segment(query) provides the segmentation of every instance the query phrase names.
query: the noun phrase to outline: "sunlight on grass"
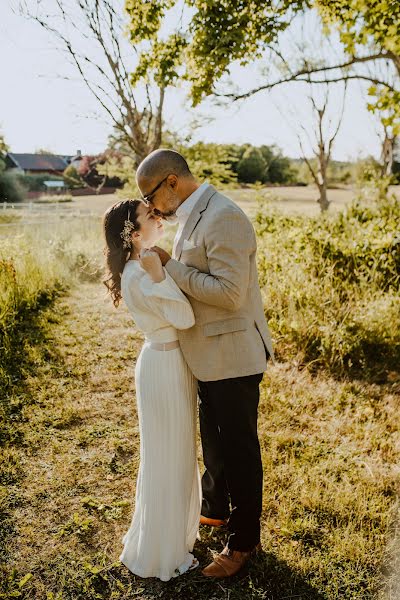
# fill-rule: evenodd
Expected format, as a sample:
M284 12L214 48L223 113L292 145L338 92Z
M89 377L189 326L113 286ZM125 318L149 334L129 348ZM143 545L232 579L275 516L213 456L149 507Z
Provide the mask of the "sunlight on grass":
M340 215L322 219L282 214L264 202L255 218L259 244L259 270L268 320L273 331L279 361L268 368L261 387L259 430L264 470L262 541L264 550L240 576L218 585L203 578L199 570L167 584L137 578L118 562L122 536L131 520L139 461L139 434L134 393L133 369L142 341L124 304L115 310L101 282L103 244L100 218L78 218L31 227L10 223L10 237L0 239L1 411L0 504L2 519L0 542L0 598L36 598L45 600L129 598L185 600L231 599L391 600L399 582L394 552L398 545L398 514L400 447L399 302L398 206L391 203L368 207L352 206L344 220ZM201 527L201 538L194 550L203 566L222 547L225 532ZM170 250L175 228L168 225L161 245Z

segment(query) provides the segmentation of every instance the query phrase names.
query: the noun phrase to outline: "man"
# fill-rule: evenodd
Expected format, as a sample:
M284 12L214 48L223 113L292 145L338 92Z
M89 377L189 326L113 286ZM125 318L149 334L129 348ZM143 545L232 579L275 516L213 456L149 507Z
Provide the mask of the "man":
M185 359L198 381L200 427L205 468L202 480L203 497L201 523L213 526L227 525L229 534L226 546L202 572L206 576L222 578L236 574L255 550L260 548L260 519L262 507L262 465L257 429L257 412L259 400L259 386L269 358L273 353L270 333L265 319L256 266L256 237L251 222L238 206L208 183L199 184L193 176L184 158L176 151L161 149L152 153L139 165L136 177L144 202L153 208L153 212L172 222L179 221L179 226L174 243L173 258L163 249L155 247L167 271L190 300L196 321L192 328L178 331L180 345Z

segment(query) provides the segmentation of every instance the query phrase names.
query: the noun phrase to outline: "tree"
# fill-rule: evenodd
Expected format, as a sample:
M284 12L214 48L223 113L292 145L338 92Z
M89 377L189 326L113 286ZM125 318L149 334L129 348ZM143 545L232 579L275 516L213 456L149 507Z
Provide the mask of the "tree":
M148 69L155 69L159 73L166 73L177 77L180 67L184 66L184 78L190 82L193 104L197 105L204 97L213 93L215 84L229 69L231 64L236 61L243 65L261 56L263 51L289 24L294 13L308 4L308 0L286 0L259 2L252 0L183 0L181 8L181 15L190 14L190 19L181 17L178 30L174 31L165 41L160 41L160 31L165 22L168 11L177 3L173 0L154 0L150 2L137 2L137 0L125 0L125 6L130 18L130 35L132 43L136 44L143 39L150 40L151 44L142 54L140 64L140 71L144 73Z
M215 85L229 70L233 61L238 60L243 66L261 57L261 63L268 64L273 57L280 59L283 67L281 77L267 81L253 89L228 95L235 98L243 98L287 82L308 80L313 74L315 83L335 82L339 80L361 79L383 87L393 93L399 92L400 60L400 3L396 0L320 0L274 3L275 9L271 12L271 2L263 2L253 13L254 1L239 2L243 10L237 11L237 0L228 0L223 3L212 3L218 13L218 26L221 33L226 29L235 34L241 46L238 50L234 43L229 44L229 36L222 39L212 35L214 25L209 22L207 9L201 18L197 14L192 20L190 30L192 38L190 48L191 55L206 58L205 47L209 54L221 58L204 66L208 73L207 84L196 83L197 71L192 74L194 100L216 92ZM338 28L346 57L338 62L314 65L300 58L293 69L279 50L280 34L287 29L294 16L311 7L319 12L326 27ZM244 14L247 19L246 26L252 37L239 33ZM393 82L393 70L382 74L380 65L392 64L396 76ZM260 11L265 18L263 29L259 25ZM208 40L208 46L201 43L204 38ZM368 64L368 70L358 68ZM201 32L196 31L201 24Z
M376 101L368 104L368 109L376 115L380 122L382 132L381 139L381 176L389 176L392 172L396 140L400 137L400 92L398 95L398 100L391 94L381 90L376 90L373 86L370 90L370 95L376 95Z
M119 187L121 186L121 180L115 175L111 176L107 170L102 170L100 167L111 161L119 162L122 157L119 153L115 151L108 150L98 155L86 155L82 157L76 170L79 177L85 186L99 193L104 186Z
M318 188L319 194L318 202L322 212L328 210L330 203L327 193L328 181L328 168L330 163L333 145L340 128L343 116L345 102L346 88L346 81L344 84L342 104L340 112L335 124L329 114L329 102L330 84L326 84L324 92L318 96L311 83L308 97L313 117L314 131L313 140L309 135L308 131L303 124L301 115L295 115L298 120L298 125L310 142L310 144L313 148L314 160L309 160L304 144L303 139L297 130L298 139L304 162L305 162L313 181Z
M238 177L240 181L249 183L262 182L266 181L268 173L268 163L263 154L260 148L250 146L245 151L237 166Z
M394 160L393 161L392 171L395 182L399 184L400 182L400 137L397 137L394 144L393 155Z
M159 147L161 140L162 116L166 86L170 80L164 80L162 74L156 78L158 83L150 82L150 74L146 72L146 78L137 75L132 85L130 75L140 50L134 45L124 44L124 33L127 24L118 0L54 0L51 4L51 11L46 12L44 3L39 0L20 0L21 13L36 22L54 37L59 47L67 56L80 77L127 145L134 157L135 164L139 163L148 153ZM139 10L143 2L132 2Z
M198 142L188 146L173 144L173 148L179 151L184 155L190 166L190 168L194 176L201 180L206 179L211 183L215 185L232 183L236 181L236 175L231 168L229 164L230 160L230 156L226 146L213 143Z
M389 175L392 171L394 142L400 133L400 2L396 0L316 0L317 5L326 23L335 25L340 28L340 36L347 53L356 62L360 56L368 60L368 52L384 60L385 66L380 68L381 74L378 81L371 80L373 84L369 89L369 95L375 100L368 103L368 109L377 114L380 119L384 132L381 155L382 175Z
M84 187L84 183L77 170L75 166L70 165L63 171L63 178L66 185L71 188L75 188Z
M6 172L4 158L9 149L3 135L0 133L0 202L19 202L23 200L25 191L19 183L14 174Z
M256 88L229 95L240 99L285 82L307 80L310 75L316 75L315 82L361 79L385 86L386 90L398 91L398 82L393 82L391 73L381 79L379 63L391 63L399 77L400 71L400 3L396 0L285 0L261 2L250 0L187 0L182 3L182 15L185 9L190 14L190 18L181 19L181 30L172 34L161 50L156 45L146 53L146 64L159 67L171 65L176 72L177 62L183 59L186 67L185 76L191 85L191 94L195 106L203 97L217 93L216 85L224 75L229 74L231 66L234 62L244 65L259 59L266 64L274 57L280 59L285 65L285 59L280 50L280 36L292 23L295 16L311 8L320 14L325 25L339 29L346 57L338 62L313 65L299 61L294 70L288 65L277 80L268 80ZM138 10L136 0L126 0L126 6L131 19L132 41L155 38L162 27L168 9L177 3L172 0L160 0L142 4L144 9ZM148 16L146 26L141 25L144 15Z
M0 160L9 150L9 148L6 142L5 141L4 137L1 133L0 135Z
M50 155L55 156L56 154L52 151L48 149L44 148L39 148L35 149L35 151L36 154L46 155Z

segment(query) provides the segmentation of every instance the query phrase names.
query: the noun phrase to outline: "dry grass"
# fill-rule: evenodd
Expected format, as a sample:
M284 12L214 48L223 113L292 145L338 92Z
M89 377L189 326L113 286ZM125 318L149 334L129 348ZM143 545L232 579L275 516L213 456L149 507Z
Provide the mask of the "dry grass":
M381 567L389 562L385 550L394 513L399 454L400 382L379 386L356 382L339 383L330 378L314 377L288 363L269 367L262 388L259 428L264 460L264 504L262 537L264 552L242 576L220 585L204 579L198 571L166 584L134 577L118 560L122 537L131 519L138 460L139 437L134 395L133 368L141 341L124 306L116 311L105 297L101 284L83 284L42 314L43 340L27 343L23 378L14 389L15 415L14 430L18 431L20 441L4 450L2 481L9 484L3 499L3 511L9 513L9 534L6 541L8 583L3 583L4 595L18 590L27 598L200 598L328 599L343 598L365 599L376 597ZM202 530L202 540L194 548L203 565L223 543L221 532ZM30 573L31 577L20 588L17 583Z
M135 481L139 462L139 443L133 372L142 337L136 331L125 306L115 310L99 282L82 282L20 325L13 387L3 409L0 512L3 524L0 539L0 597L45 600L95 599L238 600L247 599L280 600L394 600L399 589L398 493L400 446L400 381L397 373L380 385L361 380L336 380L323 371L314 376L291 361L269 366L263 381L259 415L259 430L264 464L264 498L262 522L263 551L241 575L229 581L213 582L202 577L199 570L166 583L134 577L118 560L122 535L129 526L134 506ZM202 541L196 543L195 552L203 565L208 563L212 551L221 549L225 533L201 528ZM115 200L110 196L101 198L110 204ZM69 257L69 247L62 250Z
M282 187L263 188L262 194L275 197L273 203L281 210L287 213L300 213L304 214L315 215L319 213L319 208L317 203L318 193L314 186L296 187ZM83 210L91 210L96 213L101 214L119 198L115 195L104 195L102 196L90 196L74 197L72 205ZM248 214L253 215L257 207L257 200L253 189L242 189L224 190L224 192L242 207ZM329 190L328 194L332 203L331 208L332 211L340 210L347 204L353 200L356 191L350 187L341 189L335 189ZM400 198L400 186L392 186L391 190Z

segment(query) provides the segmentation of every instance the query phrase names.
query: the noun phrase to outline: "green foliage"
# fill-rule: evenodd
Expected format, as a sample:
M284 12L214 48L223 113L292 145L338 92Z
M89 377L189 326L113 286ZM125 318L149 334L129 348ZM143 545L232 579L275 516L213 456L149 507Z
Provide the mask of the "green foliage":
M327 23L340 23L341 40L345 44L346 50L351 56L355 53L357 45L368 46L372 41L378 49L383 49L396 55L400 55L400 3L396 0L314 0L314 3Z
M125 500L116 500L109 503L104 502L90 496L88 497L84 497L81 502L83 507L91 514L97 516L98 520L111 521L119 520L130 507L129 501Z
M44 185L44 181L63 181L62 177L45 174L29 175L17 173L15 176L19 183L28 191L47 191Z
M297 175L297 169L289 158L283 156L277 147L264 145L257 147L249 144L245 144L240 146L234 145L227 146L232 157L231 160L233 170L237 175L238 181L242 183L253 183L257 182L283 184L295 182Z
M289 159L283 156L277 148L267 146L255 147L248 144L240 146L232 144L220 144L200 142L190 143L190 139L183 139L166 131L163 140L163 147L172 148L183 154L187 160L194 176L201 180L205 179L216 185L234 185L238 183L253 183L257 181L264 183L290 183L294 181L296 176L296 170ZM110 157L105 164L99 167L99 173L108 177L115 177L124 182L124 188L118 193L124 197L136 197L139 193L136 185L135 174L135 160L127 155L121 158Z
M136 44L140 42L144 39L155 39L160 28L165 12L175 4L175 0L160 0L156 1L152 0L125 0L125 9L130 18L129 29L129 35L132 43Z
M287 27L294 11L299 10L308 0L284 0L280 3L233 0L206 1L202 0L188 0L184 3L192 15L186 36L174 33L165 41L161 41L160 30L165 20L166 11L177 4L174 0L167 1L163 0L142 2L138 0L125 0L125 8L130 20L129 33L131 41L135 45L147 39L148 44L141 54L138 68L133 77L134 82L154 69L158 81L169 84L176 78L178 66L185 64L185 78L190 81L193 104L198 104L203 97L211 93L215 82L228 72L230 64L234 61L246 64L260 56L263 48L277 37L278 33Z
M6 142L5 141L4 136L0 134L0 158L6 154L9 150L9 148Z
M81 517L78 512L74 512L73 516L66 524L62 526L57 533L58 536L66 536L74 534L83 541L89 538L92 533L94 529L94 519L91 517Z
M268 165L259 148L249 147L244 153L237 166L237 169L239 180L246 182L253 183L257 181L265 181L268 173Z
M11 202L9 203L19 202L23 201L25 195L25 191L14 174L9 173L5 171L0 167L0 202ZM2 163L1 159L0 163Z
M320 12L326 24L335 24L340 32L341 40L350 56L365 54L365 48L372 53L378 52L385 53L388 60L392 62L398 75L400 72L400 3L396 0L313 0ZM369 110L381 114L383 125L392 127L394 136L400 134L400 89L390 89L383 86L375 85L369 89L369 95L376 100L368 104Z
M350 282L339 273L331 283L328 272L337 259L312 255L323 251L328 229L335 237L333 249L347 252L352 235L359 248L362 238L380 238L379 224L395 231L399 206L390 201L379 204L354 205L343 218L315 219L282 216L266 207L260 209L259 260L265 262L262 270L267 315L273 328L278 355L291 361L270 365L260 389L259 432L265 482L261 536L264 551L251 560L245 576L229 581L229 600L279 598L377 600L377 588L383 587L381 566L392 572L388 543L397 515L399 447L398 364L382 386L367 382L368 368L353 369L363 380L338 380L325 371L313 374L299 366L295 359L318 357L318 364L334 371L335 346L340 357L346 352L366 357L365 366L372 363L370 355L376 352L377 378L384 351L390 368L398 337L398 291L377 289L372 274L365 286L362 279ZM0 458L3 480L11 485L1 487L0 598L122 600L129 598L219 600L227 598L227 592L194 572L166 583L153 578L137 579L117 560L122 532L128 527L134 498L125 492L135 479L139 464L139 429L136 410L132 410L132 365L139 354L143 335L133 329L127 311L115 314L97 285L77 285L71 294L41 312L41 334L32 328L39 305L17 316L12 377L6 412L0 402L0 434L7 443ZM21 294L27 295L28 286L49 290L56 276L64 282L75 280L77 252L95 261L101 256L100 221L80 218L58 227L11 229L7 240L0 240L1 258L13 261ZM212 551L220 551L226 533L203 528L194 550L202 566L209 562ZM18 553L23 534L27 536L24 554ZM33 265L40 266L41 279Z
M97 169L99 174L111 179L116 178L123 183L123 188L117 191L118 195L125 198L132 198L139 197L140 195L136 182L135 176L136 170L136 158L129 156L124 156L120 158L112 156L107 158L104 164L98 165Z
M191 83L191 92L194 105L198 104L204 96L208 95L213 91L214 83L227 73L232 62L237 61L241 64L247 64L251 61L260 57L264 48L277 38L278 33L287 27L294 11L298 10L304 3L300 1L285 0L279 3L236 0L226 0L214 1L192 0L188 3L195 11L189 28L191 39L187 54L187 77Z
M129 16L130 20L128 31L131 42L135 45L139 44L145 40L147 41L146 47L139 53L139 62L131 76L131 82L134 87L138 82L155 83L161 88L174 84L178 76L178 70L183 61L184 51L187 45L186 37L177 32L173 33L168 39L162 40L158 34L167 10L175 4L175 0L147 1L143 2L138 0L125 0L125 10Z
M73 165L69 165L63 172L63 178L66 185L71 188L79 188L85 186L77 170Z
M177 34L173 34L167 41L155 40L152 44L152 51L143 52L140 56L139 63L135 70L131 76L131 81L132 85L136 85L141 80L149 83L153 80L159 87L173 85L178 77L179 66L182 62L183 52L187 45L185 38Z
M260 240L259 258L260 278L267 294L266 306L267 316L279 341L278 352L287 359L297 355L305 362L315 366L321 366L340 374L356 373L381 375L391 368L396 369L400 363L400 323L398 316L400 309L400 204L394 197L370 203L356 202L343 212L325 218L287 217L270 209L267 205L262 206L257 216L257 229Z
M375 101L367 104L367 108L372 112L377 113L381 116L381 122L385 128L390 128L393 136L400 136L400 91L378 88L375 86L371 86L368 91L369 95L375 98Z
M382 200L385 201L389 192L389 186L392 181L392 175L387 175L383 176L381 172L381 167L377 161L371 157L358 163L356 170L356 182L358 189L358 198L360 199L364 198L370 201Z
M231 158L228 147L222 145L210 143L199 142L191 145L175 148L184 155L190 166L193 175L201 180L206 179L211 183L216 185L221 184L230 184L236 181L236 175L233 171L230 165Z
M101 261L95 243L98 238L98 225L81 218L74 223L73 229L67 222L49 226L39 224L30 230L24 231L22 237L17 225L10 224L10 236L0 240L0 389L5 390L11 383L14 370L15 344L19 341L18 332L24 322L29 319L73 281L97 281L102 270Z

